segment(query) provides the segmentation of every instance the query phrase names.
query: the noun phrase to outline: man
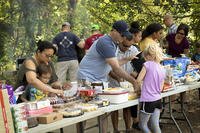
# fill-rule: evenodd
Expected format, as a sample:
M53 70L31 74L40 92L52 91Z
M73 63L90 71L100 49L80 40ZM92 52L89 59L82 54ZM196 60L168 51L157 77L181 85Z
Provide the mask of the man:
M176 24L174 23L173 18L170 14L166 14L163 19L164 24L165 24L168 29L166 37L167 36L171 34L175 34L177 29L178 28ZM164 50L165 48L167 53L168 49L168 44L166 40L166 38L164 38L161 42L161 48L162 46Z
M163 21L166 26L168 29L168 33L166 34L175 34L177 29L177 25L173 22L173 17L170 15L168 14L164 16L164 20Z
M138 50L137 53L134 46L132 46L132 40L130 41L125 37L124 36L123 42L119 44L119 48L117 54L117 58L120 59L128 57L133 54L136 55L138 54ZM131 113L129 108L124 108L123 110L123 114L126 130L126 132L131 132ZM120 87L120 83L118 83L124 80L120 78L116 74L111 71L109 74L109 86L112 87ZM114 132L119 132L118 129L118 111L114 111L113 113L112 111L111 117L114 130ZM121 66L124 70L130 74L134 73L133 72L133 67L131 66L130 61L125 64Z
M58 48L57 57L58 55L56 66L55 64L56 69L56 73L58 76L59 81L64 82L66 81L66 78L70 78L68 80L72 81L76 81L77 79L78 62L76 47L77 46L80 48L84 48L84 42L79 39L76 35L71 32L70 31L70 23L66 22L62 24L62 28L60 33L56 35L56 36L53 40L53 44L56 44Z
M95 24L93 24L91 29L92 33L92 35L88 38L85 40L85 47L84 48L86 53L88 51L91 46L94 42L96 40L100 37L104 35L100 33L100 29L99 25Z
M122 43L124 37L129 38L127 39L132 40L132 35L128 30L128 26L126 22L121 20L117 21L113 24L111 32L107 35L105 35L94 42L87 54L85 55L80 64L78 72L78 79L81 80L85 80L90 82L99 81L107 81L107 78L108 74L111 70L117 75L133 84L135 88L138 88L136 82L136 80L132 77L124 70L120 67L120 64L122 64L126 63L134 58L131 55L130 57L121 59L119 62L116 56L117 51L117 47L119 43ZM101 121L103 121L103 132L106 132L107 128L106 129L107 123L107 118Z
M90 51L85 55L80 64L78 72L78 79L81 80L88 80L89 82L98 81L107 81L107 76L111 69L113 71L122 78L126 80L135 85L135 79L132 77L120 67L120 64L123 64L130 60L130 58L127 58L121 59L119 63L118 60L116 56L117 48L118 44L122 42L124 36L130 39L132 39L132 34L128 31L128 27L127 23L121 20L120 21L116 21L113 25L112 29L110 33L110 34L104 36L95 41L90 49Z

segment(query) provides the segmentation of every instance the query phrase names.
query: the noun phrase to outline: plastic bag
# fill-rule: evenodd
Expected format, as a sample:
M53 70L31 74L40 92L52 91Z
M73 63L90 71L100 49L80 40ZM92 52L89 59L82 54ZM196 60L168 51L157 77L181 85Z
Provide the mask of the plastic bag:
M187 69L187 65L190 64L190 59L186 57L180 57L182 58L177 58L173 60L165 60L161 63L165 66L166 65L170 65L170 67L172 67L173 71L172 69L173 73L173 77L178 78L183 77L185 74Z

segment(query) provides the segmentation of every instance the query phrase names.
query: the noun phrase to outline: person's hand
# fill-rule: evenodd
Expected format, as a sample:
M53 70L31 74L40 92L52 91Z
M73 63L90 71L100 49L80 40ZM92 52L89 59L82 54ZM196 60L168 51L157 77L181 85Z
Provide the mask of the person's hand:
M51 84L52 88L57 89L62 89L62 83L58 81L55 82Z
M120 78L115 79L119 82L117 83L123 82L123 80L124 79Z
M136 71L132 71L134 72L130 73L131 76L135 78L137 77L138 73Z
M141 90L135 90L135 94L136 93L139 98L141 94Z
M62 89L66 90L71 88L72 86L73 85L69 82L65 82L64 84L63 82Z
M138 59L138 57L137 57L133 54L128 57L125 58L129 61L130 61L134 59Z
M55 93L59 96L63 96L64 95L64 91L59 89L55 89Z
M48 92L48 97L55 97L56 95L56 93L54 93L50 92L49 94Z
M134 82L133 86L134 88L134 90L138 95L139 96L141 92L140 84L138 82Z

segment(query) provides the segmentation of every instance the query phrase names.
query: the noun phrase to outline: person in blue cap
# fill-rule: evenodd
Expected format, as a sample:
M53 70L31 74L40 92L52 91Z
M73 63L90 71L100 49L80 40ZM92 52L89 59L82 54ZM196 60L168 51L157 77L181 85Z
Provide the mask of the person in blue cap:
M113 23L112 29L109 34L107 34L101 37L96 41L93 44L88 52L83 58L80 64L77 77L78 77L78 80L84 82L84 81L91 82L99 81L106 82L107 80L108 75L111 70L117 75L127 81L131 83L132 83L135 88L138 88L135 78L134 78L119 66L126 63L134 58L136 56L131 55L118 61L117 56L118 46L123 40L125 36L128 40L132 40L133 35L128 31L128 26L126 22L122 20L120 20ZM104 119L103 124L103 132L106 132L107 128L107 121L108 120Z
M111 69L119 75L124 79L130 82L135 85L135 79L133 78L120 67L120 64L123 63L123 64L129 61L130 58L134 58L132 56L129 58L125 58L119 61L118 60L116 56L118 44L122 42L124 37L128 38L128 39L132 40L132 35L128 30L128 26L126 22L121 20L117 21L113 24L112 29L110 33L98 39L98 41L95 41L90 49L86 55L85 55L80 64L78 72L78 76L77 76L79 80L88 80L89 82L98 81L107 81L107 76Z

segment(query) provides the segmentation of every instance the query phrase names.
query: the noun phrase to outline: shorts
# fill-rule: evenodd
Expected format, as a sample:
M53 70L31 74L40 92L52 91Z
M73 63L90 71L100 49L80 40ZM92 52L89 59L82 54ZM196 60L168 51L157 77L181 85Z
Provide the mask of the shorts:
M153 113L155 109L155 108L160 109L162 109L162 102L160 98L159 100L151 102L141 102L140 105L140 111L144 112L145 113Z

